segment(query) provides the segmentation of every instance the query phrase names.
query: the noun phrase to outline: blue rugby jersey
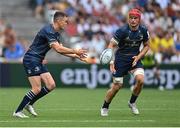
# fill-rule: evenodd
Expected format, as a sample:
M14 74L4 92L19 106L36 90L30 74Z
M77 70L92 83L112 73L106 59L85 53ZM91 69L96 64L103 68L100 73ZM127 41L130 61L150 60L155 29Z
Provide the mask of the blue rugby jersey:
M143 43L147 41L148 41L149 37L149 34L147 28L145 26L141 25L139 27L136 31L132 31L127 23L126 25L125 25L117 30L114 35L113 38L116 42L118 45L117 55L118 54L134 56L139 54L140 50L141 43Z
M24 59L29 59L27 58L32 59L33 57L33 60L42 61L44 58L46 54L51 48L51 46L50 48L51 43L56 41L60 43L61 41L62 43L62 37L60 33L55 31L54 30L52 24L49 24L45 26L38 32L29 48L29 49L26 53L24 57Z

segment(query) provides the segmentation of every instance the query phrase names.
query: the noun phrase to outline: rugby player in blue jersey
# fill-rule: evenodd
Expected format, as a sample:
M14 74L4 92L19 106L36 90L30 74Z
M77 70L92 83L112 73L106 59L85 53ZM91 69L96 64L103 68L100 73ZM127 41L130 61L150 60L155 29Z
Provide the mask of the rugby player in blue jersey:
M122 87L123 83L123 77L128 73L132 73L135 78L136 82L133 92L129 101L128 100L128 105L130 108L133 114L139 114L139 110L137 108L135 103L140 93L143 86L144 80L144 71L143 66L141 62L142 57L146 54L149 49L149 34L147 29L145 26L140 24L141 18L141 12L137 9L131 9L128 13L128 24L125 25L118 29L115 33L108 46L108 48L114 49L117 45L117 50L115 54L115 60L110 62L110 69L112 72L113 78L113 82L112 87L108 90L103 104L101 110L101 116L108 116L108 112L109 106L113 98ZM143 47L140 51L140 47L143 43Z
M65 13L58 11L54 13L53 22L53 23L45 26L38 32L33 41L33 42L24 56L23 61L24 68L27 74L29 82L30 82L32 88L31 89L24 97L14 113L13 112L13 116L21 118L28 118L28 116L27 116L22 112L24 108L33 115L37 117L37 114L34 109L33 105L36 101L50 92L56 87L55 82L53 78L50 73L49 73L47 68L43 63L43 61L47 52L52 48L53 49L57 52L63 55L70 57L79 58L80 60L85 57L87 51L82 49L71 49L63 46L62 41L62 36L60 32L68 23L68 17ZM41 87L41 81L45 82L43 83L47 86Z

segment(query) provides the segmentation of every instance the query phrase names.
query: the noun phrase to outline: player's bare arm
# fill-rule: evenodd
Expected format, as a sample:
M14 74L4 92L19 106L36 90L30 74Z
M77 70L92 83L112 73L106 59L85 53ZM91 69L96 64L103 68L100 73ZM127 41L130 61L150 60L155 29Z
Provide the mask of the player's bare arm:
M52 48L56 50L56 52L57 52L64 55L65 54L76 54L80 56L84 56L85 53L86 55L87 51L88 50L80 49L72 49L65 47L61 44L60 44L57 42L53 42L51 46Z
M117 45L119 43L113 38L112 38L109 43L107 48L109 48L113 50Z
M108 48L110 48L114 50L116 47L118 43L113 37L110 41L109 46L108 44ZM113 73L116 71L114 67L114 62L113 59L110 63L110 71Z
M134 59L134 60L132 64L133 68L139 60L143 57L144 57L144 55L148 52L149 48L149 42L148 40L145 44L144 42L144 46L140 53L136 56L131 57Z
M76 58L86 63L91 64L91 62L90 58L86 56L86 54L82 56L80 56L76 54L63 54L68 57Z

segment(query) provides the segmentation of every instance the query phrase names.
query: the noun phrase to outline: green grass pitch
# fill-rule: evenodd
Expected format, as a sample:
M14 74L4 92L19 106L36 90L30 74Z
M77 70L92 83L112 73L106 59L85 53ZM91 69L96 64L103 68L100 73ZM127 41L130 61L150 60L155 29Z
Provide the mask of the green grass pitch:
M32 117L25 111L30 117L29 119L20 119L12 117L12 114L15 109L24 95L28 90L27 88L11 88L7 89L3 88L0 88L0 127L64 127L155 127L167 127L180 126L180 90L163 91L159 91L155 89L144 89L138 99L137 104L140 111L140 115L136 116L132 114L127 105L131 93L129 89L121 89L112 102L110 106L110 111L108 117L100 117L100 108L103 102L104 97L107 89L96 89L92 90L84 89L70 89L56 88L53 92L46 96L38 102L37 102L35 106L36 110L39 115L38 117Z

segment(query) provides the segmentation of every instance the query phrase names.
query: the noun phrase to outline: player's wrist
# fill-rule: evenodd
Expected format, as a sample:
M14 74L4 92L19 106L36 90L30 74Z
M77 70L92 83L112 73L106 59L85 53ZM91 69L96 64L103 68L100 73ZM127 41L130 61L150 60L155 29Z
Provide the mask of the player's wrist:
M141 58L141 56L139 55L137 57L139 61Z
M115 63L114 62L112 59L110 62L111 65Z
M73 54L73 58L77 58L79 57L75 54Z
M76 54L77 54L77 49L73 49L73 53Z

